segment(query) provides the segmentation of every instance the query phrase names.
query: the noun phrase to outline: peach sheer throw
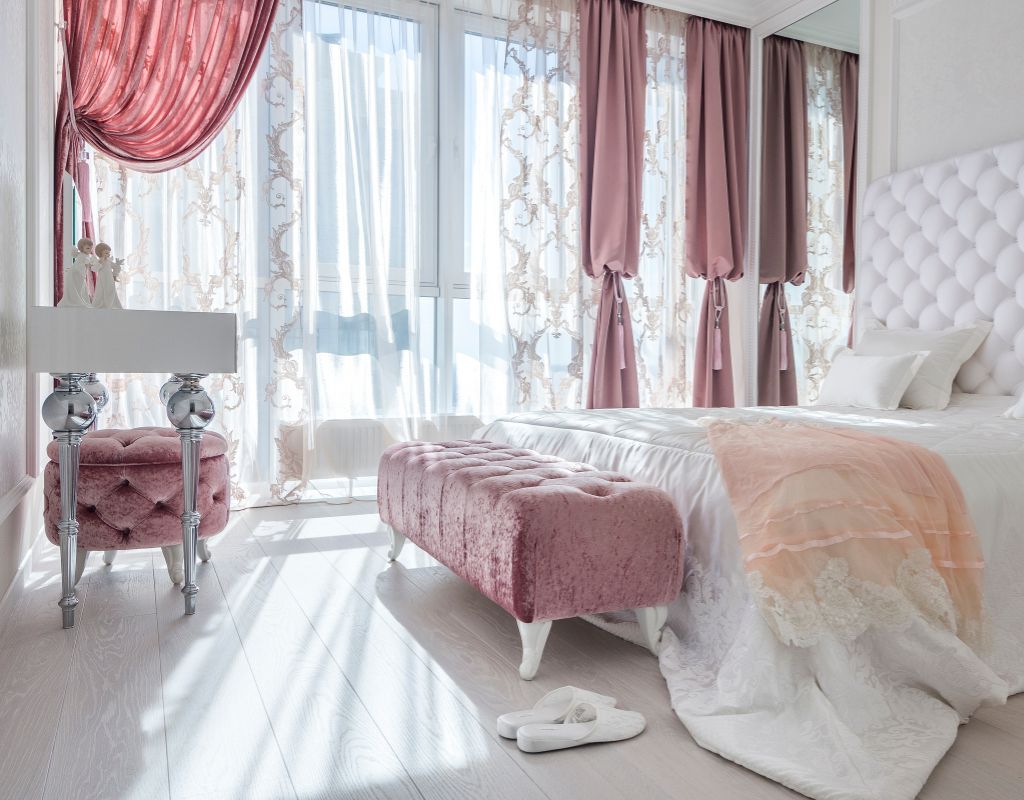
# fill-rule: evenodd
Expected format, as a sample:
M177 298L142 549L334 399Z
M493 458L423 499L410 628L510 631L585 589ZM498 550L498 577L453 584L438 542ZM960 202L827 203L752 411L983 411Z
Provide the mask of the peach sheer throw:
M973 648L982 640L982 553L959 486L940 455L915 445L854 430L772 420L760 422L714 421L708 425L708 434L737 519L742 556L752 594L767 622L783 643L807 647L830 635L852 640L873 627L902 630L917 619L952 632Z

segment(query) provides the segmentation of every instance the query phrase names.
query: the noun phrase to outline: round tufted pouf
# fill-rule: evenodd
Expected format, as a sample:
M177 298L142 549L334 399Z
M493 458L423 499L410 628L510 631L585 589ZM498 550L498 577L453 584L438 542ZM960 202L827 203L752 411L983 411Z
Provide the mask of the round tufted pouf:
M144 427L128 430L110 429L87 433L81 444L77 500L78 548L85 551L99 550L108 551L181 545L182 530L180 516L184 507L180 441L177 432L169 428ZM218 434L208 431L202 439L200 476L197 502L201 520L199 537L207 538L223 530L228 521L230 490L226 440ZM47 538L59 546L60 488L58 445L54 440L47 448L49 459L44 476L44 519Z

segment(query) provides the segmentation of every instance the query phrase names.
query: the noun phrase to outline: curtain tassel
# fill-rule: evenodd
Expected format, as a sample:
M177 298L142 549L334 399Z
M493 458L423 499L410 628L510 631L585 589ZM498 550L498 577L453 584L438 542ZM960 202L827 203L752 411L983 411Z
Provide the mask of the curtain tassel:
M623 315L623 290L621 280L621 275L618 273L613 273L613 282L615 294L617 330L617 341L619 357L619 367L620 371L626 369L624 324Z
M788 356L788 337L786 321L786 306L784 296L784 288L781 283L777 285L777 308L779 316L779 371L788 371L789 367Z
M721 325L721 318L725 308L723 290L720 278L716 277L713 281L712 287L714 306L714 319L712 361L712 371L719 371L723 370L723 349Z

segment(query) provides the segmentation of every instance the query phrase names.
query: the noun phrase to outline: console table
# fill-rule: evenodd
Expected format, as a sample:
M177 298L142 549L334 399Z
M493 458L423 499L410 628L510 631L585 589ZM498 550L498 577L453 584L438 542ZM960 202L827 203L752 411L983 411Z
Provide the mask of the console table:
M160 394L169 420L180 436L182 458L184 510L181 516L184 559L184 583L182 589L186 615L195 614L198 588L195 582L197 542L200 518L197 508L200 444L205 429L214 418L215 406L200 382L210 373L233 373L237 370L236 316L222 313L30 307L27 328L28 371L50 373L59 383L42 404L42 415L59 446L61 505L60 536L62 595L59 601L64 629L74 627L77 598L75 589L78 525L76 514L80 442L109 397L106 388L97 380L96 373L171 373Z

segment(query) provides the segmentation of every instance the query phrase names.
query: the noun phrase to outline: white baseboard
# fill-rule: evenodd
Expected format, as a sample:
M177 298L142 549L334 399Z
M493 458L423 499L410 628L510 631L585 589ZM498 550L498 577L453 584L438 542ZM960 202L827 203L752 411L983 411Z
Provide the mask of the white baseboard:
M43 529L42 510L42 480L26 475L6 494L0 499L0 619L4 614L13 589L32 568L31 564L36 542ZM17 567L11 568L15 562Z

